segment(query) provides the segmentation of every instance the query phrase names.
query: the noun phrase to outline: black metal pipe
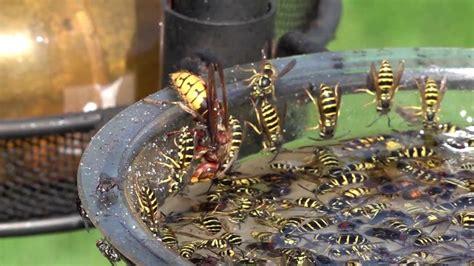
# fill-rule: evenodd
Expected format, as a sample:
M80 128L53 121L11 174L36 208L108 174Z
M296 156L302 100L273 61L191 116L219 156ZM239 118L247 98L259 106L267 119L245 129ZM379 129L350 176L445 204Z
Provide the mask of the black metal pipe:
M224 67L261 60L261 49L271 42L273 36L274 18L276 10L274 0L256 1L232 1L226 0L222 2L214 0L209 0L209 5L198 5L204 1L197 1L194 5L184 0L176 1L176 7L171 7L163 0L165 32L164 57L163 75L166 81L168 74L181 68L182 62L191 61L199 68L199 61L204 61L208 58L215 58L222 63ZM257 14L264 10L264 14ZM188 9L185 4L189 4Z
M269 1L263 0L237 0L239 1L231 0L174 0L172 3L172 9L177 12L185 16L199 20L219 22L237 22L255 19L264 15L269 11Z
M84 226L83 220L82 220L80 215L74 214L72 215L64 216L45 219L31 220L16 222L0 223L0 237L13 236L18 236L29 235L61 231L77 229L83 228Z
M6 120L0 121L0 138L6 139L11 138L38 136L50 134L57 134L78 131L85 131L100 127L120 110L125 107L117 107L85 113L73 113L56 116L32 118L21 120Z

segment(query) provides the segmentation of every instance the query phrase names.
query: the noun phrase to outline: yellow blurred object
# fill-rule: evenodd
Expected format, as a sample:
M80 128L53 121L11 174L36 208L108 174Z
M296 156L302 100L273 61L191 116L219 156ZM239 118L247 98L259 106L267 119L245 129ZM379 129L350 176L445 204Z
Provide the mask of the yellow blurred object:
M38 116L90 110L128 104L136 100L135 95L142 97L156 91L158 87L158 79L144 76L159 76L159 26L160 16L159 0L136 1L132 0L116 0L112 1L96 0L63 1L49 0L20 0L14 1L0 0L0 63L0 119ZM143 38L143 25L149 35Z

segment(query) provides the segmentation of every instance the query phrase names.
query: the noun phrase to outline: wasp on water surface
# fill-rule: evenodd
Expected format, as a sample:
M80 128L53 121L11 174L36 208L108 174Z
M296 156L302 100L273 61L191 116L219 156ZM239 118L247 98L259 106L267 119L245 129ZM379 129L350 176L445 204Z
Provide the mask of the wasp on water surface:
M136 182L135 187L135 191L139 207L139 213L143 222L147 225L150 231L154 234L159 234L159 221L161 214L158 209L159 205L158 200L155 193L152 188L148 185L141 185Z
M308 96L315 106L318 106L319 114L319 119L318 126L311 128L312 129L320 128L320 137L324 139L332 138L334 136L337 124L337 121L340 114L341 96L342 96L338 83L335 87L331 87L325 84L320 84L319 92L318 93L316 99L313 96L309 90L305 89ZM310 83L310 90L313 91L314 89L314 85Z
M183 102L177 103L181 108L193 116L197 124L192 130L194 137L194 158L201 159L201 162L196 168L191 178L191 183L195 183L203 180L210 179L221 175L229 169L236 158L239 150L242 138L242 129L239 120L229 115L228 111L227 94L223 71L219 64L210 64L208 68L208 79L206 83L202 78L187 71L179 71L171 74L171 80L173 86L180 96ZM219 100L216 91L215 72L218 71L222 93L222 100ZM185 150L189 152L190 142L186 141L187 146ZM175 164L173 168L178 168Z
M467 212L461 212L457 213L454 219L453 218L453 223L461 225L464 229L468 229L470 230L474 229L474 211L471 211Z
M332 217L326 216L322 217L320 217L314 218L310 220L303 224L299 227L297 229L298 232L314 232L328 227L336 223L336 219Z
M360 183L367 181L368 177L367 175L361 173L355 172L351 172L347 173L337 173L339 174L333 176L326 182L321 184L317 189L318 193L324 194L325 193L331 191L335 188Z
M296 165L290 162L274 162L269 164L269 168L276 171L283 173L292 174L292 173L309 174L317 174L320 172L319 168L310 166L302 165Z
M194 253L199 249L200 249L204 248L207 244L208 243L207 240L199 240L195 241L192 241L182 244L179 249L179 254L183 257L188 259L191 258Z
M173 193L177 193L180 189L183 184L183 179L187 172L194 158L195 143L196 135L197 131L194 131L187 126L183 126L180 130L168 133L168 136L172 135L176 135L174 143L177 148L176 158L173 158L163 153L160 154L165 158L166 162L157 162L161 165L166 167L171 171L167 177L160 181L160 183L165 183L169 184L168 192Z
M161 240L165 246L171 249L177 249L178 245L178 241L175 234L171 228L165 225L159 228L159 232L158 234Z
M373 136L358 138L348 142L342 147L342 149L347 151L364 150L376 150L382 148L380 147L386 146L385 144L390 141L393 141L394 139L392 136L388 135L376 135L378 136Z
M377 103L376 110L380 114L379 118L383 115L387 115L388 119L388 126L391 127L390 123L390 119L388 115L392 105L393 98L400 86L400 82L404 69L404 64L402 61L399 63L397 71L394 73L391 66L387 60L383 60L380 67L379 71L376 70L374 63L371 64L370 72L367 78L367 89L359 89L355 91L363 91L375 96L374 101L369 103ZM378 118L368 125L369 126L373 125L378 119Z
M337 157L330 149L326 148L316 148L313 152L314 156L312 160L310 161L315 161L320 163L325 171L330 175L335 175L341 172L342 171L341 164L341 163Z

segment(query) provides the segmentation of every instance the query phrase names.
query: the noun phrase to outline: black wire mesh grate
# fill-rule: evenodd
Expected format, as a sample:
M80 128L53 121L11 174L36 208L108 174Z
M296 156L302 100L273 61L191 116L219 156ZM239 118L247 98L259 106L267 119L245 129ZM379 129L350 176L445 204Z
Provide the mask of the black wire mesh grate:
M87 113L68 114L61 116L12 121L0 121L0 236L19 235L73 229L83 226L78 212L77 172L82 154L93 136L108 120L124 108L119 107Z
M92 130L84 132L76 132L9 139L0 139L0 222L9 222L39 218L59 216L67 214L77 213L76 202L77 195L76 180L76 174L80 158L89 141L93 134Z

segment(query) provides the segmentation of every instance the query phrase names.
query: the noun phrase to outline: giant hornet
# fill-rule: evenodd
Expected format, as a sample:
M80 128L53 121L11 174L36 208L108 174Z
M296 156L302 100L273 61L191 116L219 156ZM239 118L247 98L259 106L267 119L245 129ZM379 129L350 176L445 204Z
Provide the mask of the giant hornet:
M310 129L320 129L320 137L324 139L333 138L337 124L337 120L340 114L341 94L338 83L334 88L321 83L318 95L316 100L307 89L305 90L313 104L318 106L319 114L319 125ZM314 85L310 84L310 89L314 91Z
M377 104L376 110L380 113L379 119L383 115L387 115L388 120L388 124L390 128L390 117L386 114L390 111L394 95L400 87L400 82L404 69L404 63L402 62L399 63L397 71L394 73L388 61L389 60L383 60L380 68L378 73L373 62L371 66L370 72L367 78L367 89L359 89L355 91L363 91L375 96L375 100L368 104L375 103ZM373 125L378 119L378 118L368 125L369 126ZM373 92L375 89L375 93Z
M242 130L239 120L229 115L228 111L227 94L223 71L219 64L210 64L208 71L208 81L204 82L200 77L185 71L178 72L171 74L172 83L187 106L184 110L191 113L196 120L198 125L194 128L197 138L194 153L194 158L202 158L202 162L196 168L191 178L191 183L195 183L204 179L211 179L222 174L228 170L237 156L242 137ZM219 76L222 92L222 101L218 99L216 91L215 76L215 71L217 71Z
M242 138L242 129L239 120L228 114L227 94L223 71L219 64L213 63L208 65L208 72L207 83L199 76L187 71L178 71L170 75L172 87L177 91L182 101L171 102L193 116L195 123L193 128L183 128L180 132L175 143L178 148L178 159L162 154L168 162L162 164L171 169L172 175L164 180L168 181L174 180L174 185L170 185L172 190L176 190L178 183L182 181L186 167L190 165L192 159L200 159L201 161L195 169L191 177L191 184L221 175L229 169L237 156ZM216 91L215 76L217 70L222 88L222 100L218 99ZM147 101L154 103L153 99ZM194 155L190 156L191 151Z

